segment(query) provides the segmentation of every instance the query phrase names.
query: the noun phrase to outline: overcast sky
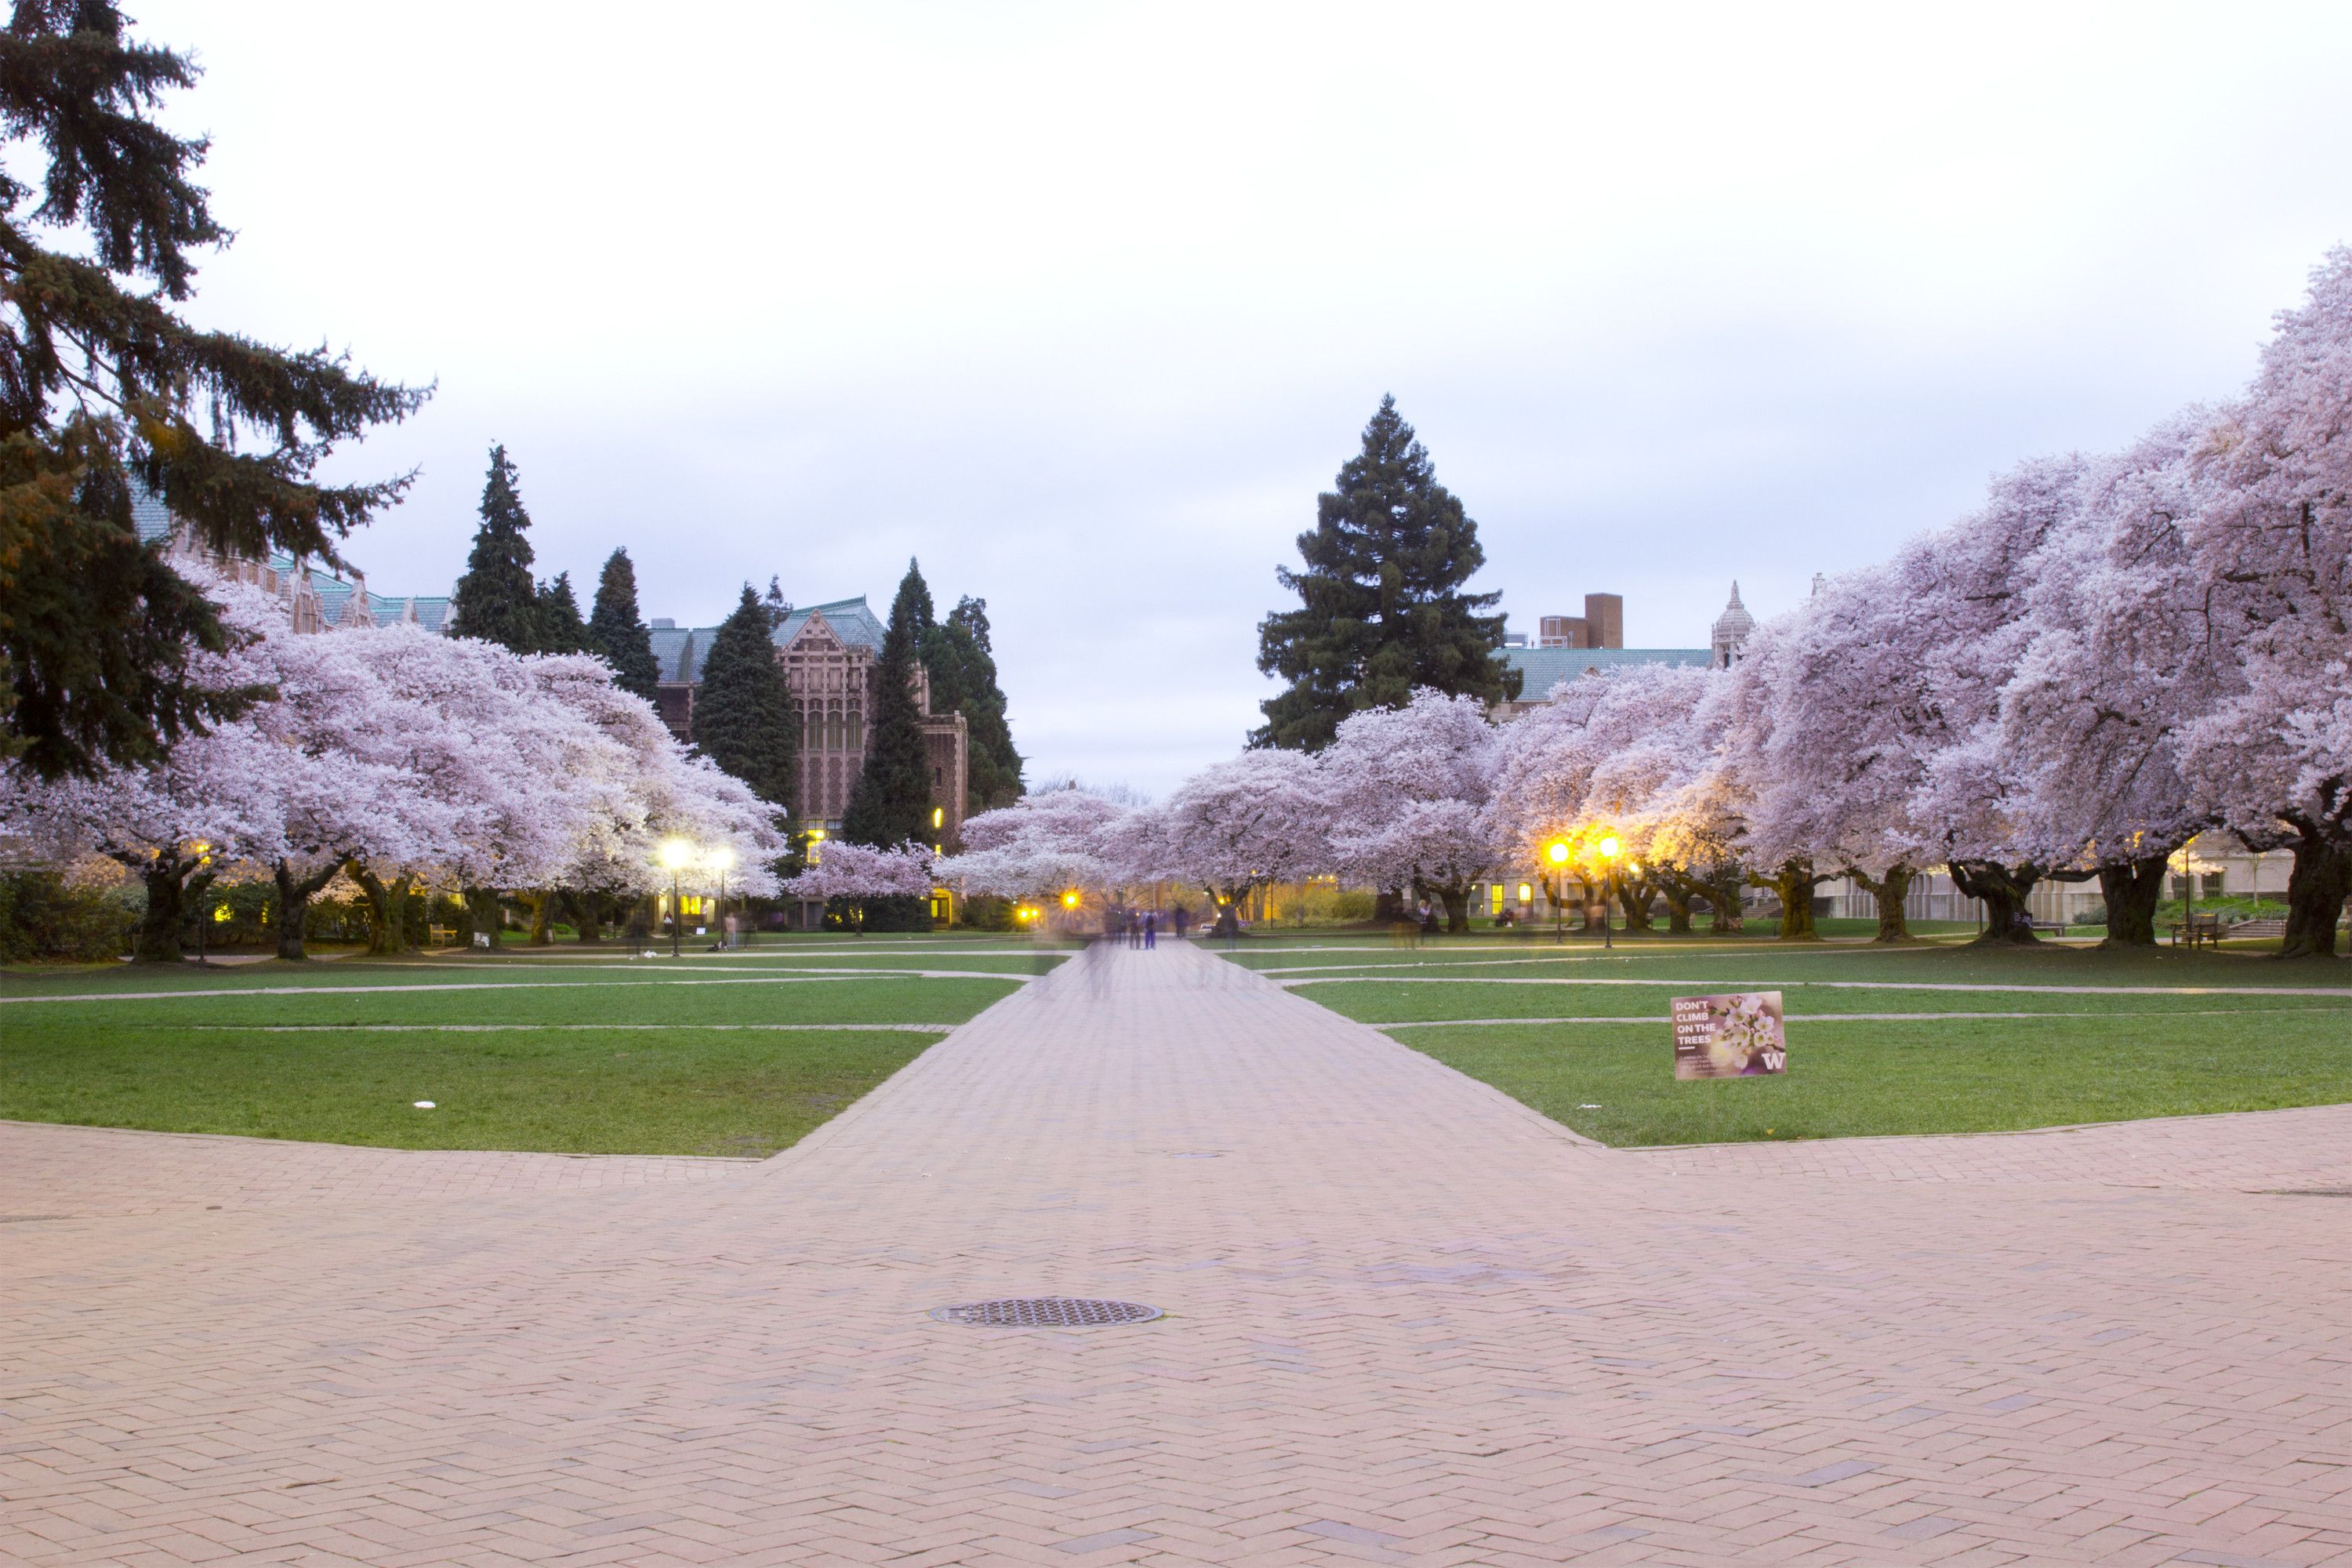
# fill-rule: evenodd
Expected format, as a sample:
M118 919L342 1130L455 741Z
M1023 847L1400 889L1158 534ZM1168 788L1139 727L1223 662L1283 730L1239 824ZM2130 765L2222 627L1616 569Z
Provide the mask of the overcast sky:
M1700 646L1734 576L1760 616L1972 505L1990 472L2032 454L2117 444L2179 404L2230 395L2325 248L2352 238L2352 5L1567 6L837 5L319 5L316 0L128 0L145 35L196 50L208 74L170 118L215 139L207 181L237 243L205 267L199 315L269 340L349 347L364 366L440 388L422 416L338 460L351 475L422 466L414 493L351 548L378 591L445 593L463 563L491 441L518 461L542 574L569 568L583 596L614 546L635 558L645 614L706 625L773 573L795 602L889 594L913 554L940 598L986 597L1017 742L1031 770L1159 791L1236 747L1272 687L1255 670L1255 622L1282 601L1273 576L1383 392L1392 392L1475 520L1514 630L1595 590L1622 593L1630 645Z

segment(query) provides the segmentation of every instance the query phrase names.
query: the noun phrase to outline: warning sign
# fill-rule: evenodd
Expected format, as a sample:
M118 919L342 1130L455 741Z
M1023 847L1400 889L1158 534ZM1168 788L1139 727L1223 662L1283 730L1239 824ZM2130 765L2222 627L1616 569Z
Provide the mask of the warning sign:
M1673 998L1671 1005L1675 1048L1675 1075L1677 1079L1714 1079L1784 1073L1786 1055L1782 994L1775 991Z

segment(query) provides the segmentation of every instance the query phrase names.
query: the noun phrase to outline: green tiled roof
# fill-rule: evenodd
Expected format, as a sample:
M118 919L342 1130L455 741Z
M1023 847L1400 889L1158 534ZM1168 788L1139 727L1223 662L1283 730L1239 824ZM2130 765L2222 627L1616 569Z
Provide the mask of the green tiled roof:
M788 643L803 627L812 615L822 615L825 622L847 644L879 651L887 628L874 615L864 595L795 608L772 636L778 647Z
M1512 647L1502 650L1509 667L1523 671L1522 701L1542 701L1554 687L1591 672L1606 674L1632 667L1660 664L1686 667L1706 667L1712 663L1712 651L1703 648L1660 649L1619 648Z

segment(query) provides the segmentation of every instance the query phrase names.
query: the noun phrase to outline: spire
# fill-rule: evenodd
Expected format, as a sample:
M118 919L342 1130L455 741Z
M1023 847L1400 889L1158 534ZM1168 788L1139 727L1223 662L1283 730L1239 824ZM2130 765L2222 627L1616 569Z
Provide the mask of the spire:
M1726 608L1714 623L1711 640L1714 666L1727 668L1735 661L1756 625L1754 618L1742 603L1738 584L1734 581Z

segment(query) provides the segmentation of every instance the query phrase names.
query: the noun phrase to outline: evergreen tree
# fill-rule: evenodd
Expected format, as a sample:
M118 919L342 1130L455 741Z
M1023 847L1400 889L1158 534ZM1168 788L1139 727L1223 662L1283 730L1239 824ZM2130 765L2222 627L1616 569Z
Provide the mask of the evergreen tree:
M745 783L762 798L787 811L793 797L800 731L778 663L767 617L757 594L746 583L738 606L719 626L703 668L702 682L693 708L692 729L694 742L718 767Z
M616 685L651 702L656 700L660 670L651 647L648 628L640 621L633 564L625 549L616 549L604 565L588 625L589 649L602 656L614 669Z
M502 443L493 447L479 512L481 520L470 552L467 570L455 587L450 628L453 635L484 639L525 655L541 650L541 612L530 569L535 555L524 534L531 524L516 488L518 476Z
M966 815L972 815L1010 804L1023 795L1023 761L1013 747L992 655L985 601L966 596L925 638L924 663L929 673L934 711L961 711L967 720L970 754Z
M931 843L932 785L913 685L917 658L930 608L929 594L918 567L912 561L895 598L877 672L878 690L874 697L864 766L845 809L843 836L853 841L887 847L910 839Z
M162 500L205 550L255 559L278 552L343 567L336 543L404 491L409 478L340 486L313 483L317 466L341 442L415 411L428 394L377 380L323 350L282 352L230 331L194 328L177 312L194 295L194 252L227 239L194 177L208 143L173 135L150 118L163 95L197 76L189 56L131 38L113 0L16 0L0 38L0 751L47 779L155 761L177 738L247 706L257 693L207 693L186 683L188 655L226 641L212 603L164 563L160 543L142 546L132 515L133 482Z
M1396 411L1393 397L1386 395L1363 433L1361 451L1339 470L1335 491L1318 496L1317 528L1297 538L1306 571L1277 568L1278 580L1302 600L1298 608L1273 613L1261 622L1259 668L1289 681L1287 689L1261 705L1267 722L1249 736L1250 744L1316 751L1331 742L1340 720L1363 709L1402 707L1420 686L1493 702L1517 696L1521 679L1500 657L1505 618L1491 612L1501 595L1459 592L1485 558L1462 502L1437 483L1426 451Z
M538 651L548 653L579 653L592 651L589 630L583 619L566 571L537 589L536 603L539 625Z
M762 608L768 618L772 630L781 628L793 613L793 605L782 594L779 577L772 574L771 582L762 599Z

